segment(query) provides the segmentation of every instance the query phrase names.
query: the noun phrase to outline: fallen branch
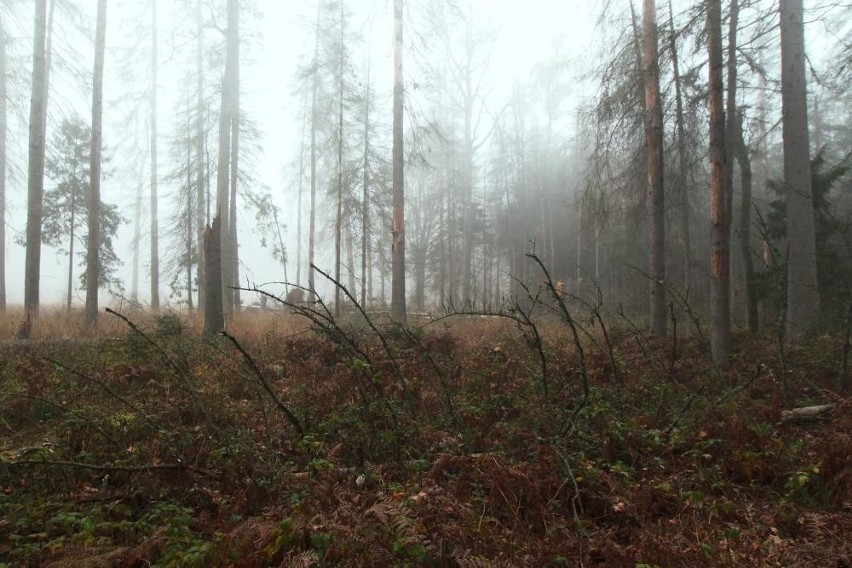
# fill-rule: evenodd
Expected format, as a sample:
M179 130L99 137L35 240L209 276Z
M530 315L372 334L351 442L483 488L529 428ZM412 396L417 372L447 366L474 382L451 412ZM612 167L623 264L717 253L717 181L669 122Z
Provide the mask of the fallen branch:
M811 419L820 417L830 412L835 405L836 404L828 404L824 405L817 405L797 408L782 411L782 422Z
M9 467L20 466L35 466L39 465L48 466L57 466L87 469L95 471L110 472L120 471L121 472L146 472L152 470L166 470L195 469L186 464L177 463L175 464L154 464L143 466L126 466L86 464L88 463L59 460L21 460L17 461L2 462Z

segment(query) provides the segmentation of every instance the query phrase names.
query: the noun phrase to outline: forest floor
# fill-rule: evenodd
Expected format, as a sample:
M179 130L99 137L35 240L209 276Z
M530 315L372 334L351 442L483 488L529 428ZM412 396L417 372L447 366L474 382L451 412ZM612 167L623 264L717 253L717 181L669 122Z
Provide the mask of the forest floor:
M736 334L730 366L714 370L702 335L679 329L667 339L650 338L624 319L576 320L576 331L553 316L524 324L508 318L457 316L402 330L376 316L372 327L361 317L309 322L296 314L246 314L224 335L207 342L175 316L126 315L137 329L106 313L98 335L58 314L37 321L34 340L0 343L0 566L464 566L779 566L848 567L852 565L852 405L845 365L846 337L826 334L800 346L781 346L775 335ZM783 410L829 404L834 407L813 416L784 416ZM12 339L20 314L0 322L0 339Z

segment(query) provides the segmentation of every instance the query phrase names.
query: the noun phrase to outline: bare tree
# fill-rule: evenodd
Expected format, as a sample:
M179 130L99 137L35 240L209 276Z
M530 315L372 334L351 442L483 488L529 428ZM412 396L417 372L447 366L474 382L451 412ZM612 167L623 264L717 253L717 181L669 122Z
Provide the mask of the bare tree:
M815 220L809 152L809 143L802 0L780 0L782 83L782 98L784 169L788 250L787 279L786 340L798 342L808 337L816 328L820 315L820 304L816 258Z

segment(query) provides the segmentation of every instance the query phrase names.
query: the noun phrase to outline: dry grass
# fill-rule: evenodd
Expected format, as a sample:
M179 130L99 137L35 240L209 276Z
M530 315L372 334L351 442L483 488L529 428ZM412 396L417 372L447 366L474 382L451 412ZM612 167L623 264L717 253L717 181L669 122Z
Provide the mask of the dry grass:
M101 311L96 328L92 329L85 324L84 309L47 306L41 308L39 317L33 321L31 339L42 339L116 338L125 335L128 330L127 324L117 317ZM269 336L287 336L304 332L308 327L303 319L294 316L286 310L243 310L227 326L230 332L250 342L260 341ZM159 316L177 316L188 331L199 333L203 327L203 321L199 313L186 310L164 310L158 315L124 305L112 305L111 309L125 316L142 329L156 329ZM0 340L13 340L25 319L23 306L12 306L0 316Z

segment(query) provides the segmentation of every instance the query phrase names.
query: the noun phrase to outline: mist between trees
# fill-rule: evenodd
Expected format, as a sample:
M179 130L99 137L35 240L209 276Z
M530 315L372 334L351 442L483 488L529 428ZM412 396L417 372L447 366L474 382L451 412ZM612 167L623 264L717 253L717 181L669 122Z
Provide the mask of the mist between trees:
M541 259L564 296L582 301L602 295L605 308L629 314L663 336L671 317L686 314L709 325L715 361L726 361L733 328L780 327L786 340L799 341L823 326L841 322L850 304L850 105L852 22L848 6L831 2L757 1L554 3L529 3L522 14L476 2L396 0L392 3L321 0L289 6L257 0L98 1L40 0L0 3L0 118L2 129L0 306L23 301L31 318L44 301L86 305L89 322L97 320L98 301L125 300L150 306L200 310L210 293L223 298L203 309L226 320L260 299L239 294L240 287L274 281L266 290L284 296L293 286L321 296L339 315L354 301L369 310L388 310L403 323L407 313L450 309L499 310L541 285L541 270L526 255ZM221 221L217 246L205 249L203 236L217 214ZM310 266L319 267L350 292L320 284ZM220 271L207 274L205 252L220 257ZM520 29L534 34L518 42Z

